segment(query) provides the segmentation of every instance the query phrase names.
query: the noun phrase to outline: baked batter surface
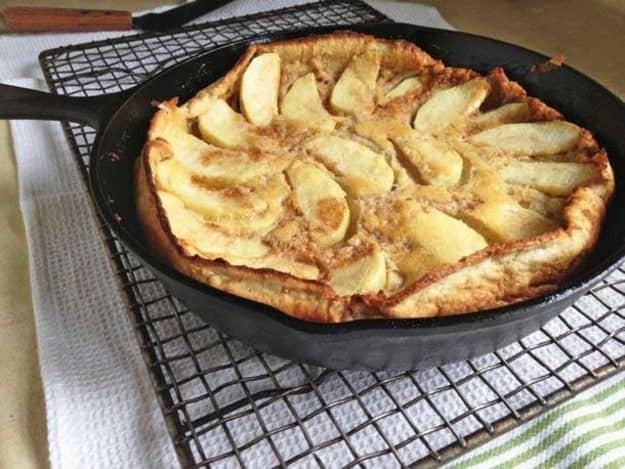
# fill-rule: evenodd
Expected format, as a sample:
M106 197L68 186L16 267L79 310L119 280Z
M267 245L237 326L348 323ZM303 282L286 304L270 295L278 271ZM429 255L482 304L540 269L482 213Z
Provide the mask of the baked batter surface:
M472 70L447 67L412 44L349 33L336 34L251 46L229 73L180 106L176 98L161 104L152 121L146 143L136 166L136 206L149 244L161 257L182 272L213 287L273 306L289 315L318 322L337 322L369 317L425 317L466 313L513 303L552 291L595 243L614 182L607 156L588 131L566 121L559 112L530 96L498 68L483 76Z

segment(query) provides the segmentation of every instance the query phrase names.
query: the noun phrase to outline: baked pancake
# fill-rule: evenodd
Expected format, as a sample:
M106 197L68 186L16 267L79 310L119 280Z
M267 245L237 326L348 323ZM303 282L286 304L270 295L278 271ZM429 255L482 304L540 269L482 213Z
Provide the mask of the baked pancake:
M350 33L333 34L251 46L227 74L183 104L174 98L159 105L135 170L137 211L149 246L165 261L184 274L220 290L272 306L289 315L316 322L338 322L364 318L407 318L462 314L510 304L553 291L595 244L614 183L607 155L588 131L569 122L556 110L529 96L498 67L485 76L468 69L447 67L410 43Z

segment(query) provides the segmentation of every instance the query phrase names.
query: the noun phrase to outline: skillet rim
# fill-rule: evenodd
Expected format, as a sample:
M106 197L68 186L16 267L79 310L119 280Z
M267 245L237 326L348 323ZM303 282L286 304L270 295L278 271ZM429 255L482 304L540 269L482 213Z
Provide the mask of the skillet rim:
M132 89L107 119L97 135L90 158L89 187L98 210L111 230L128 249L153 269L179 283L183 284L201 294L219 298L231 303L239 303L244 309L253 309L254 313L266 315L266 319L280 322L282 326L307 334L318 335L348 335L359 333L409 332L411 336L444 334L464 330L467 326L474 329L481 325L487 329L501 324L528 320L530 313L539 314L543 308L564 303L569 299L579 297L618 267L625 254L625 238L621 239L617 249L589 269L574 273L555 292L506 306L459 315L436 317L399 319L393 318L361 319L342 323L316 323L290 316L270 306L230 294L202 283L177 271L172 267L156 258L140 239L123 227L107 202L99 176L98 163L101 153L101 142L111 125L129 102L139 93L153 83L191 63L207 61L211 56L232 48L239 56L249 44L268 42L340 31L352 31L412 42L419 46L409 35L425 31L475 38L534 55L541 60L549 60L548 56L527 48L496 39L465 32L401 23L368 23L353 25L337 25L306 28L270 33L225 44L193 56L164 70ZM613 93L595 80L564 63L561 68L575 75L602 92L625 112L625 103ZM397 32L389 31L389 28L396 28Z

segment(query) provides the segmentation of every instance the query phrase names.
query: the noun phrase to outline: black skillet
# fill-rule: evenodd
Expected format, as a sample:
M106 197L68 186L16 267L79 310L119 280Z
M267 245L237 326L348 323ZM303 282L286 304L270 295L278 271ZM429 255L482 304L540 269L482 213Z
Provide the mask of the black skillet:
M0 118L57 119L83 122L99 129L90 162L90 187L93 200L106 221L125 246L143 260L174 295L210 324L258 349L295 360L338 369L414 369L467 358L493 351L534 331L571 304L615 267L625 254L625 226L618 212L625 203L625 191L619 183L598 243L581 268L554 294L506 307L455 317L396 320L367 320L331 325L315 324L291 318L269 307L215 290L182 275L157 260L145 246L137 221L134 207L132 167L144 141L149 120L154 111L153 102L176 96L184 101L228 71L244 50L246 43L240 42L206 52L169 69L127 93L89 98L68 98L0 85ZM520 82L530 94L561 110L568 119L591 130L609 153L617 181L625 181L625 104L597 83L567 66L545 73L530 72L531 65L546 61L547 57L525 49L498 41L468 34L402 24L354 25L342 28L388 38L404 39L412 42L449 65L467 67L485 72L495 66L502 66L511 78ZM337 26L266 35L253 40L263 42L334 31Z

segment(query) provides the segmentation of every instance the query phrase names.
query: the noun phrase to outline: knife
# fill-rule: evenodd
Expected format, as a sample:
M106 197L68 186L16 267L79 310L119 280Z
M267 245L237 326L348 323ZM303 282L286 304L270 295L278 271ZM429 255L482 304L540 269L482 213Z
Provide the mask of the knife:
M130 11L112 10L76 9L33 7L7 7L1 12L5 24L9 30L17 32L75 32L115 30L136 30L159 31L178 27L196 18L219 8L233 0L196 0L159 13L149 13L137 16L133 16Z

